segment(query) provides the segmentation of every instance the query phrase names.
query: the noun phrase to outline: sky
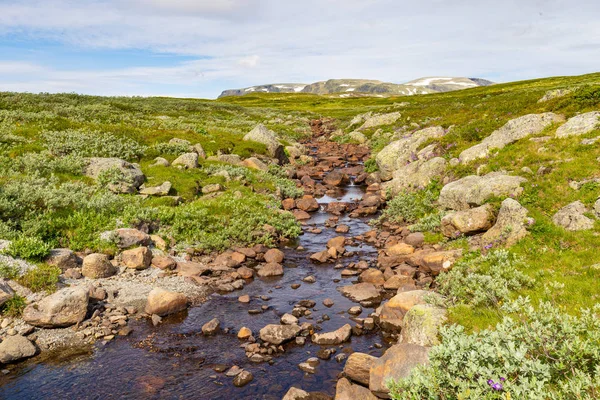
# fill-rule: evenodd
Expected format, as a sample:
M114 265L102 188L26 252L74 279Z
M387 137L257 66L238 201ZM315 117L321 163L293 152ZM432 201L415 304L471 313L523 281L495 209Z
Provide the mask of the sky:
M550 76L583 74L600 71L600 0L228 0L0 0L0 91L69 92L103 95L126 95L216 98L222 90L269 83L307 83L334 78L358 78L400 83L426 76L453 76L476 77L502 82Z

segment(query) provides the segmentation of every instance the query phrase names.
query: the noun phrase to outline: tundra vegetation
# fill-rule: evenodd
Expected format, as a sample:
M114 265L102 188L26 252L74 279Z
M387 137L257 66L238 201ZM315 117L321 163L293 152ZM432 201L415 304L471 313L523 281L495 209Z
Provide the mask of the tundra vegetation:
M26 273L0 263L0 274L36 291L53 291L61 271L43 263L50 250L59 247L115 254L117 245L100 234L116 228L150 226L155 234L174 241L179 252L189 248L208 253L254 243L275 244L275 235L292 239L302 231L291 213L280 210L280 198L301 197L302 193L287 177L285 166L259 170L229 163L212 156L231 154L246 158L268 154L264 144L241 140L259 122L276 132L285 145L310 136L309 121L328 118L335 125L334 140L344 143L364 140L373 153L365 165L369 173L377 171L376 155L390 143L426 127L441 126L446 134L420 143L417 152L433 144L435 155L449 162L447 170L428 185L389 194L389 202L374 226L389 222L409 224L412 231L423 231L427 242L465 250L461 260L437 278L434 289L444 296L435 300L449 309L449 320L440 332L441 343L430 350L430 364L416 369L408 377L389 384L394 399L597 398L600 394L600 254L596 250L600 228L595 204L600 196L598 127L576 137L555 135L560 123L552 123L531 136L492 150L486 156L467 163L456 161L462 152L478 143L511 120L527 114L556 113L568 119L581 113L600 111L600 73L574 77L559 77L481 87L462 91L405 97L343 97L306 94L253 94L210 101L161 98L117 98L74 95L0 93L0 239L12 241L2 253L38 264ZM476 248L462 234L452 238L441 234L441 221L446 212L437 201L445 182L502 171L527 178L517 199L532 219L527 234L507 250L500 242ZM112 191L116 183L129 179L118 170L110 170L93 179L83 173L91 157L117 158L140 166L147 188L170 181L170 196L148 197ZM568 230L553 223L553 216L563 207L578 200L584 205L592 226L584 230ZM171 162L199 143L208 158L200 158L198 168L185 169L157 164L157 156ZM393 123L359 130L357 114L400 114ZM3 305L5 315L18 315L25 302L19 295ZM217 197L203 194L202 188L218 183L224 193ZM501 211L504 198L490 196L484 202Z

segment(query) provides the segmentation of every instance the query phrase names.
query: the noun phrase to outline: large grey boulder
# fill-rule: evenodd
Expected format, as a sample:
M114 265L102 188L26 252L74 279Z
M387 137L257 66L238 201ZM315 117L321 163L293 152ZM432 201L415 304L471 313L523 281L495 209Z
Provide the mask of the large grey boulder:
M86 316L89 298L87 287L68 287L58 291L51 295L44 298L40 301L29 305L23 310L23 320L31 325L44 328L52 328L67 327L83 321Z
M293 339L301 332L302 328L296 324L289 325L285 325L269 324L262 328L259 332L260 339L271 344L278 345L285 342L289 341Z
M600 111L593 111L591 112L585 113L572 117L564 124L557 129L556 134L557 138L562 138L572 136L577 136L585 134L599 128L600 124Z
M379 152L376 157L376 162L380 173L380 177L384 182L393 178L393 172L410 162L418 159L417 153L421 145L430 139L442 137L446 132L443 128L438 126L423 129L415 132L411 135L390 143Z
M482 237L482 245L495 244L503 244L507 246L512 246L528 234L527 228L535 221L527 217L528 210L517 201L511 198L507 198L502 203L496 222L493 227L486 232Z
M403 343L392 346L388 349L383 356L376 360L373 364L370 371L369 389L380 397L388 397L389 391L387 384L389 380L396 380L408 377L414 368L420 365L424 365L428 363L428 348L414 344Z
M485 231L491 228L495 219L493 206L486 204L485 205L471 209L460 211L452 212L444 216L441 221L441 231L444 236L451 238L457 237L461 235L466 235Z
M382 188L386 193L389 190L394 195L407 190L412 190L424 188L431 183L434 179L438 179L445 174L447 167L447 161L441 157L435 157L428 160L418 160L403 166L393 172L393 180L383 183Z
M440 343L438 336L440 326L447 321L447 310L443 308L437 307L427 304L417 304L411 308L405 315L403 319L401 335L401 342L408 343L428 347L436 345Z
M264 144L267 148L268 152L270 156L276 158L279 162L281 164L289 162L286 155L283 147L279 141L275 133L267 128L263 124L259 124L243 137L243 141L252 141Z
M143 183L146 178L137 164L133 164L118 158L101 158L96 157L88 159L88 163L84 170L85 175L97 180L100 175L109 171L118 171L121 177L108 185L108 189L117 193L134 193Z
M569 231L575 231L588 230L593 228L594 224L593 220L583 214L589 211L581 201L576 201L565 206L558 211L552 218L553 223L564 228Z
M492 149L501 149L508 145L526 137L532 135L539 133L553 123L564 121L564 117L553 113L543 113L541 114L529 114L511 120L487 137L480 143L462 152L459 157L462 163L468 163L474 160L487 157Z
M393 113L381 114L377 114L366 117L365 121L362 126L357 129L361 130L384 125L389 125L397 121L401 116L400 112L391 112Z
M483 176L471 175L445 185L440 192L440 196L438 201L439 205L447 209L460 210L465 210L471 207L481 205L486 201L494 197L518 197L523 191L521 184L528 180L522 177L507 175L501 172L493 172Z
M199 164L198 163L199 155L195 152L191 152L189 153L185 153L176 158L172 163L173 166L181 166L187 169L197 168Z
M36 348L31 341L22 335L6 336L0 344L0 363L4 364L14 362L25 358L32 357L36 352Z

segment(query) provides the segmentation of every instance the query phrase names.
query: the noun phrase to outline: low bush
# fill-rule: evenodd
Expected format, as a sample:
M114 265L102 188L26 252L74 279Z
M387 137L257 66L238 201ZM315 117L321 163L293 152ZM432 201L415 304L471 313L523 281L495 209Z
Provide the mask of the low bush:
M429 354L429 365L416 368L408 378L395 382L390 382L391 396L395 400L448 399L591 399L600 397L600 305L596 305L592 310L584 309L578 317L562 313L557 305L549 303L540 303L537 309L530 305L528 299L520 298L501 307L506 316L493 330L485 330L468 335L463 326L453 325L441 328L441 344L432 348Z
M11 241L10 245L3 251L3 253L12 257L20 258L28 260L41 260L48 256L52 247L52 246L41 239L37 237L22 236L15 240Z
M52 154L59 156L72 155L83 157L114 157L129 160L136 160L140 158L144 155L145 147L139 144L134 140L117 136L110 133L88 130L76 130L70 129L63 131L53 131L45 132L43 136L46 146Z
M16 318L21 316L24 308L26 307L27 303L25 298L15 293L12 298L6 301L2 306L0 310L0 313L4 316Z
M20 284L30 289L35 292L45 291L46 292L54 292L56 289L56 284L58 283L61 272L60 268L44 264L40 264L29 270L17 280Z
M439 196L440 186L434 182L425 189L413 192L404 192L400 193L387 203L387 207L383 211L380 217L372 223L380 223L386 221L397 223L413 223L431 213L437 213L435 206L435 202Z

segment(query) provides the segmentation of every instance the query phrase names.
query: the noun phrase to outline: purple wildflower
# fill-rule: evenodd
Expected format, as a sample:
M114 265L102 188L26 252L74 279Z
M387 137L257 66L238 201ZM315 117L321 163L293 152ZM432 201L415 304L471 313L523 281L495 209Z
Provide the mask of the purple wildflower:
M499 377L500 381L504 382L505 380L506 382L506 378L504 377L500 377L500 379Z
M495 391L499 391L503 390L503 385L500 383L493 383L495 384L491 385L492 389L497 390Z
M485 244L484 249L488 250L492 248L494 246L492 245L494 244L490 243L486 245ZM489 381L488 382L489 384Z
M490 378L487 382L489 386L490 384L490 386L494 384L494 381L491 379Z

